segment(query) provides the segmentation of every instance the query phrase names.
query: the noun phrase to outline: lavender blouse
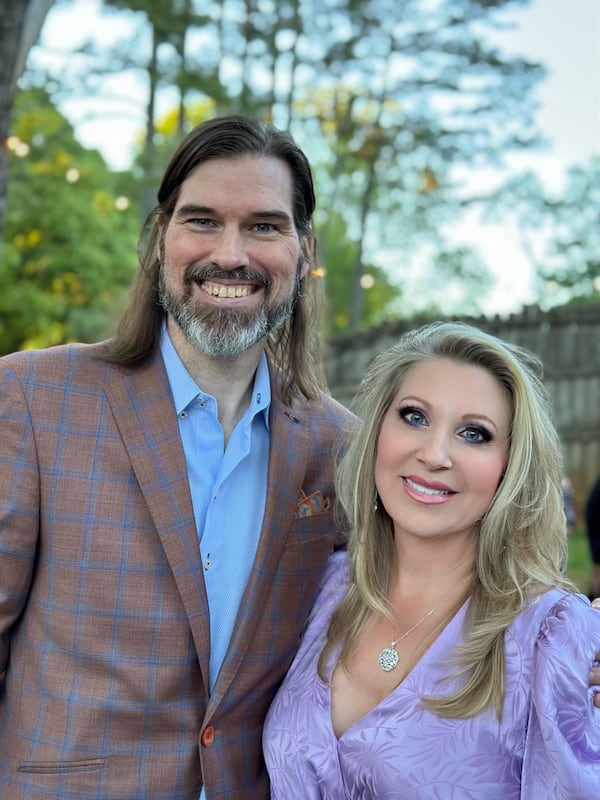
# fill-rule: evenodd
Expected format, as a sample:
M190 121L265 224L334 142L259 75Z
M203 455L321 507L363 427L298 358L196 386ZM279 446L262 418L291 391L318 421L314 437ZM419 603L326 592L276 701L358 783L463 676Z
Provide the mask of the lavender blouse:
M501 724L493 712L484 712L469 720L442 719L420 707L420 695L447 694L454 684L448 681L437 687L435 681L452 671L442 663L461 639L466 603L410 673L393 692L337 739L331 726L330 690L316 675L316 665L332 611L346 589L348 579L347 558L343 552L332 556L301 647L270 709L264 728L263 745L272 788L272 800L600 800L600 711L594 708L588 677L594 655L600 648L600 611L591 609L586 598L554 589L543 595L518 617L506 633L506 690Z

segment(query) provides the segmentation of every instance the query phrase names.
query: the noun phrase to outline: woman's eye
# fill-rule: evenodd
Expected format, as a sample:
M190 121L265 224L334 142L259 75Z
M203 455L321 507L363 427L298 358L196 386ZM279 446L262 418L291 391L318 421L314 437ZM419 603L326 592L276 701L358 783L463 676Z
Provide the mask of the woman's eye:
M426 423L426 418L424 414L417 409L411 408L400 409L400 417L406 422L410 425L415 426L420 426Z
M490 441L491 437L490 433L486 429L477 427L464 428L461 434L466 441L474 443L482 443Z

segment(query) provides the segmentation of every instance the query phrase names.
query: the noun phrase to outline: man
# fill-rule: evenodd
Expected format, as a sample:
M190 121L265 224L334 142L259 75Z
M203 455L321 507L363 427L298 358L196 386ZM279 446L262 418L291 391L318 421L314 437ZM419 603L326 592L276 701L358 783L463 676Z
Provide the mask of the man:
M600 474L590 490L585 502L585 517L586 531L588 539L592 563L590 595L596 597L600 596Z
M288 135L248 118L228 117L202 124L185 139L167 166L147 232L130 304L113 341L96 345L73 345L0 358L0 631L0 794L4 800L196 800L269 798L261 747L261 730L266 710L295 652L328 555L343 541L332 514L332 470L339 449L356 420L322 391L316 344L316 282L311 279L314 195L309 164Z
M314 189L308 161L288 135L247 118L227 117L198 126L180 146L167 167L147 233L129 307L112 342L95 345L75 345L12 355L0 360L0 666L3 685L0 703L0 794L4 800L53 798L133 800L195 800L199 797L269 798L261 750L261 730L266 710L296 650L327 556L342 539L332 516L332 472L336 454L355 418L322 392L316 342L318 281L312 279Z

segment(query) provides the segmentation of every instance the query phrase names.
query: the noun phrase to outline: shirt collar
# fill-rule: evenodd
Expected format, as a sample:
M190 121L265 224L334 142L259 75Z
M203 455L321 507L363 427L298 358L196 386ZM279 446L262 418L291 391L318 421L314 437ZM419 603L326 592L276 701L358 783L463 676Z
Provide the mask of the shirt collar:
M160 349L174 401L176 411L178 415L199 397L215 399L200 390L183 363L172 343L165 324L163 323L160 340ZM257 414L262 413L265 424L268 430L269 426L268 412L270 407L271 391L268 364L264 351L260 357L254 380L252 401L248 411L252 420Z

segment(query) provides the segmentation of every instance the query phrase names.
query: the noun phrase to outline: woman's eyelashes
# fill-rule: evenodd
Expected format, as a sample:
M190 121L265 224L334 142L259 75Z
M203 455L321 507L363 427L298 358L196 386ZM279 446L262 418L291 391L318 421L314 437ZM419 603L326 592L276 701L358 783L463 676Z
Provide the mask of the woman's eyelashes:
M479 425L470 425L462 428L459 434L464 439L470 443L476 444L489 442L493 439L493 435L486 427Z
M485 426L478 423L476 424L462 424L456 434L468 443L479 444L490 442L494 438L492 432ZM427 415L423 410L413 406L405 406L398 409L399 417L408 425L415 428L425 427L429 425L430 421Z
M428 423L428 419L425 413L421 410L412 406L406 406L398 409L398 413L401 419L413 427L420 427Z

